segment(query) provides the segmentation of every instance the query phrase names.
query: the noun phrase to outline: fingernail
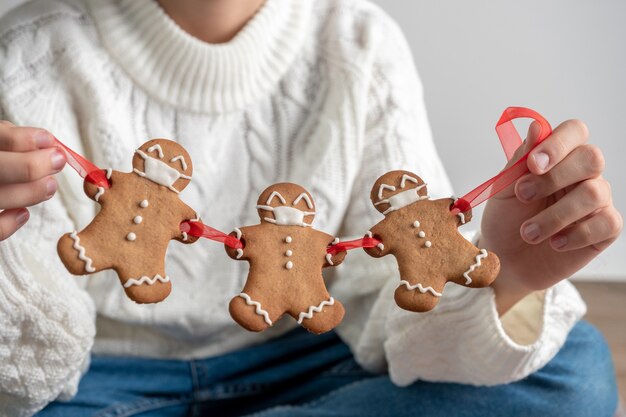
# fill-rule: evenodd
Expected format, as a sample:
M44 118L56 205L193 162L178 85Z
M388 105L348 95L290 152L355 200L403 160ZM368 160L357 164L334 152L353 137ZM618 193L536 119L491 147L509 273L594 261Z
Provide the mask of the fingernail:
M556 237L552 239L552 243L553 247L557 249L561 249L565 247L566 246L568 242L568 238L566 236L562 235Z
M530 223L524 227L523 232L524 235L528 241L533 241L537 239L539 237L540 233L540 227L533 223Z
M29 217L29 213L27 210L23 209L18 212L16 219L16 221L19 227L20 227L26 223Z
M36 146L39 148L47 148L52 146L54 142L52 136L49 132L43 130L39 131L35 134L35 138Z
M47 181L46 188L46 197L49 198L53 196L57 189L57 182L52 178L51 178Z
M534 158L535 162L539 168L542 172L546 171L547 168L549 163L549 155L543 152L539 152L535 154L534 153Z
M52 152L51 157L51 164L53 169L56 170L60 170L64 165L66 161L65 156L61 151L57 150L56 150Z
M523 200L528 201L535 197L537 193L537 187L533 182L529 181L525 181L518 184L517 190L519 195Z

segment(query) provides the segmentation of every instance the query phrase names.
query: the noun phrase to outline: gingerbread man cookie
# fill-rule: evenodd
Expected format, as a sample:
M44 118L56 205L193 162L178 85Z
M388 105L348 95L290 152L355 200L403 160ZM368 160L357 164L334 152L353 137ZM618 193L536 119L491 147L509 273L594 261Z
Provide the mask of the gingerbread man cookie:
M270 186L261 193L256 207L262 222L258 225L238 228L231 234L242 241L244 249L233 249L226 246L227 253L232 259L248 261L250 265L249 274L242 292L232 299L229 306L230 314L237 323L251 331L261 331L271 326L285 313L291 315L301 325L311 332L319 334L330 330L340 323L344 315L344 309L341 303L329 295L321 272L322 268L339 265L347 255L344 251L333 255L327 253L327 247L338 242L334 237L310 227L316 211L310 194L301 186L290 183L280 183Z
M190 183L193 168L190 157L184 148L175 142L165 139L152 139L136 150L132 163L134 172L124 173L107 169L106 175L110 183L109 189L97 186L88 181L84 181L84 193L101 205L101 210L84 230L63 235L58 243L57 249L62 262L71 273L77 275L91 274L106 269L115 269L128 297L138 303L156 303L166 298L171 290L170 278L165 271L165 256L169 240L174 239L184 243L192 243L198 239L180 231L179 226L182 221L196 218L196 212L179 199L178 193Z
M499 272L500 265L498 257L493 253L476 247L459 233L457 228L471 220L471 212L461 213L455 216L450 211L450 206L455 202L453 198L429 200L426 184L419 176L407 171L391 171L380 177L375 183L371 191L370 198L376 209L385 215L385 219L374 226L367 235L383 242L376 247L364 249L370 256L381 257L390 254L396 258L400 274L400 283L395 292L396 303L402 308L410 311L423 312L433 309L442 295L445 284L449 281L468 287L476 288L489 286L496 278Z

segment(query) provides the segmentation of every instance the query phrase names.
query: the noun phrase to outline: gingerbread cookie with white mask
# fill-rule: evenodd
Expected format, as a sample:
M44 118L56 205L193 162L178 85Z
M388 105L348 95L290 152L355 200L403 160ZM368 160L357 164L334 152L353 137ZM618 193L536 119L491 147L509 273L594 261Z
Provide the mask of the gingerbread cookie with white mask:
M125 173L107 169L106 174L110 184L110 188L99 187L88 181L83 182L86 195L100 204L101 209L90 224L80 232L75 231L62 236L57 245L58 254L68 270L74 275L85 275L108 269L115 269L128 297L138 303L156 303L166 298L172 289L170 279L165 270L165 256L169 241L173 239L185 243L192 243L198 239L180 231L179 226L183 221L197 218L196 212L181 201L178 194L189 184L193 170L190 156L184 148L175 142L167 139L154 139L145 143L136 151L132 161L133 172Z
M256 207L262 222L258 225L238 228L231 234L241 240L244 249L224 248L232 259L248 261L250 265L248 277L243 290L231 300L229 307L231 316L240 325L250 331L262 331L273 325L284 313L288 314L309 331L318 334L329 331L340 323L344 315L344 309L341 303L333 298L327 291L322 274L322 268L339 265L345 257L346 251L332 255L327 253L327 247L338 242L336 238L311 227L315 213L315 206L311 195L301 186L290 183L279 183L271 186L261 193Z
M429 311L436 306L448 281L468 287L476 288L489 286L496 278L499 272L500 265L498 257L493 253L476 247L458 232L458 227L471 220L471 211L455 215L449 210L455 200L451 198L431 200L427 194L427 186L419 176L407 171L391 171L380 177L375 183L371 191L370 198L376 209L384 215L385 219L373 226L366 236L373 237L383 242L376 247L364 249L372 257L381 257L391 254L397 259L400 275L400 283L395 292L396 303L403 309L418 312Z

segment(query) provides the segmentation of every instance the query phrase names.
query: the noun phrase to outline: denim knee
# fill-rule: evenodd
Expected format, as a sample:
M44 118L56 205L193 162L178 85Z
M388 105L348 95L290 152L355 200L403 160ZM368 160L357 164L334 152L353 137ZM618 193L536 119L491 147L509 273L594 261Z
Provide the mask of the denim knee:
M544 416L561 416L566 415L570 417L613 417L617 407L617 390L615 373L609 348L602 334L593 326L587 322L581 321L572 330L564 346L554 359L538 372L540 377L555 395L550 395L551 399L556 407L550 407L555 413L543 413Z

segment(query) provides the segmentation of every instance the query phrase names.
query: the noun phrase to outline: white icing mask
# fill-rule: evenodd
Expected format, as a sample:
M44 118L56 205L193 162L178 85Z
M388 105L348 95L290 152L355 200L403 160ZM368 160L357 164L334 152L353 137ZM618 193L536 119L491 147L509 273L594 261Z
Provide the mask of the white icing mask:
M176 169L157 159L147 155L141 150L137 149L136 151L144 160L144 168L145 172L142 172L134 168L134 172L141 176L146 178L160 185L165 186L178 194L180 192L172 186L180 178L191 179L191 177L183 174Z
M418 191L427 185L423 184L415 188L403 191L388 198L380 201L374 204L377 205L387 203L391 206L382 213L384 214L398 210L411 204L415 202L430 198L427 196L419 196Z
M293 225L305 227L312 225L304 222L304 217L310 215L314 215L316 212L305 212L293 207L287 206L281 206L275 207L264 205L256 205L257 209L269 210L273 212L274 218L265 217L264 220L279 225Z

